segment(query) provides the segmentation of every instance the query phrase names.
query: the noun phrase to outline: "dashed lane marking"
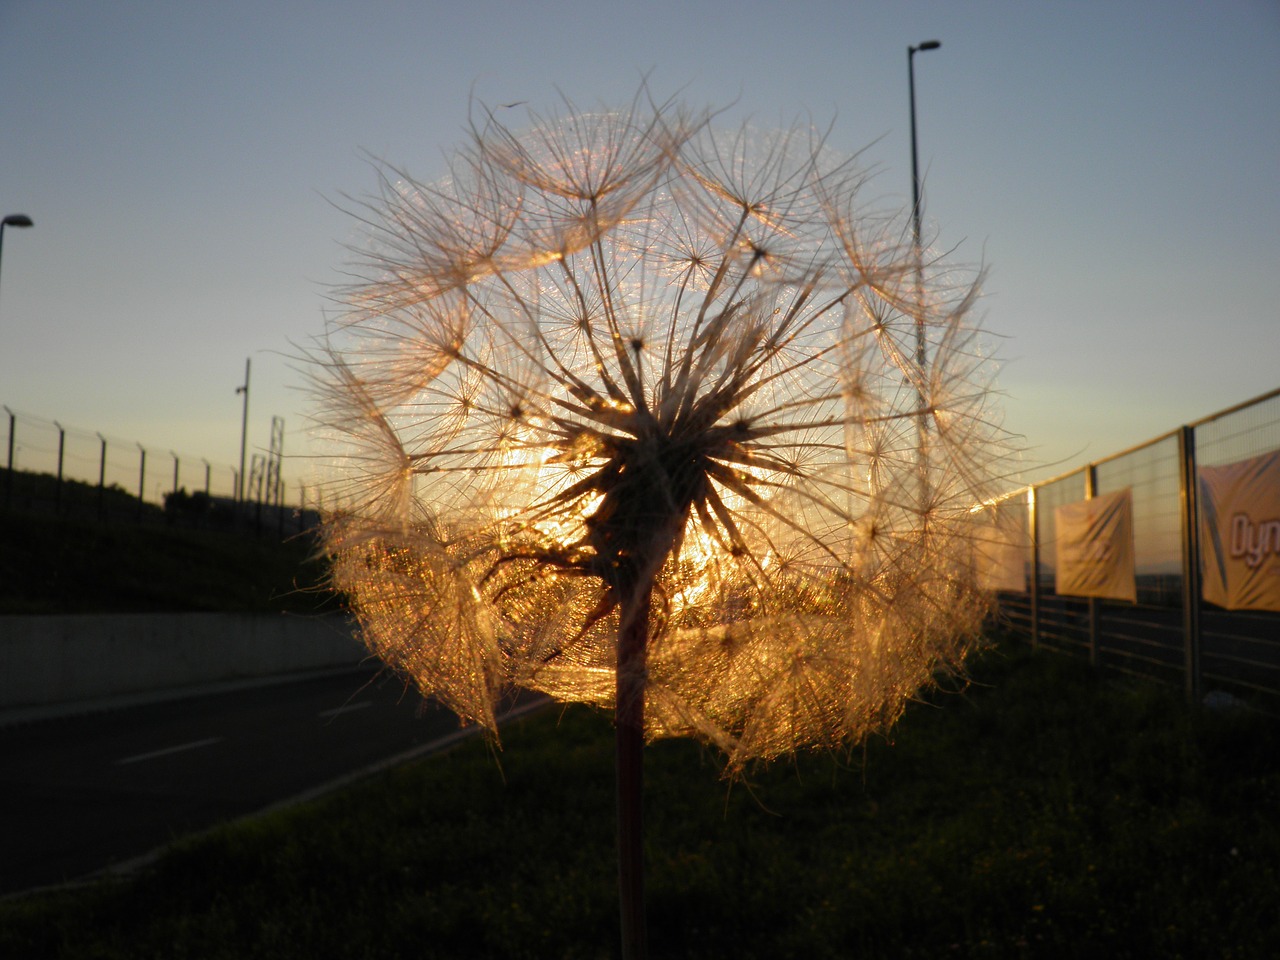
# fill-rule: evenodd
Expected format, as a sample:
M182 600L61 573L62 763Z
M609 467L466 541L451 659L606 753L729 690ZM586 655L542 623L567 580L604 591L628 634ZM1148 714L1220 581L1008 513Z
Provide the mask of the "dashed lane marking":
M212 737L124 758L116 761L116 765L126 765L150 760L211 745L222 742L223 738L219 737Z
M327 719L344 713L366 708L372 705L372 701L355 701L336 708L320 712L318 717Z

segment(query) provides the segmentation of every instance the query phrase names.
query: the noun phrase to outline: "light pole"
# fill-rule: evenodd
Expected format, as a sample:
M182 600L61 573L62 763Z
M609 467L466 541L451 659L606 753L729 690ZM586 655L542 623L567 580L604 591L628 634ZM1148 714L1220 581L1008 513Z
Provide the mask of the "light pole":
M242 423L240 450L240 467L237 482L236 498L237 502L243 503L244 499L246 442L250 376L250 359L247 357L244 384L236 389L236 394L243 394Z
M3 217L0 221L0 250L2 252L3 236L5 226L20 227L30 227L34 225L32 218L24 214L11 214Z
M918 453L920 478L921 510L926 509L929 492L928 471L925 455L927 425L925 408L926 399L923 379L925 375L926 353L922 273L920 179L919 175L914 84L914 55L918 52L938 49L942 44L936 40L928 40L908 48L910 124L912 163L912 205L913 251L915 257L917 290L916 317L916 352L918 387Z
M912 157L912 207L914 244L919 248L921 236L921 216L920 183L918 168L918 160L914 82L914 55L918 52L934 50L942 46L939 40L929 40L918 45L908 47L910 118L910 126Z

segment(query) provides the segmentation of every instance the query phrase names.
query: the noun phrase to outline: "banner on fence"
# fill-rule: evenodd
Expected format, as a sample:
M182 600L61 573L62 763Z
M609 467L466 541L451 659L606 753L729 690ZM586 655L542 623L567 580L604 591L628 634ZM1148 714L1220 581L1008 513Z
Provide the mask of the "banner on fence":
M1136 601L1136 586L1131 491L1126 489L1061 506L1055 509L1056 546L1055 590L1060 595L1079 596Z
M992 591L1025 592L1028 588L1027 573L1028 545L1025 534L998 516L978 534L976 545L977 571L981 588Z
M1199 468L1199 485L1201 525L1202 595L1204 600L1230 610L1280 611L1280 450L1266 455L1223 466Z

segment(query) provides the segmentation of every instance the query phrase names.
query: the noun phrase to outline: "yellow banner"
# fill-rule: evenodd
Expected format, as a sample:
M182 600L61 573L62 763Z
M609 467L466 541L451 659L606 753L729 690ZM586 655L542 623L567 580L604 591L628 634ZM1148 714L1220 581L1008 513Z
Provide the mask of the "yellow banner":
M1026 592L1028 588L1028 573L1029 543L1025 534L1012 523L996 513L989 523L982 525L975 542L977 566L980 586L984 589L994 591Z
M1280 611L1280 451L1220 467L1199 468L1200 521L1202 596L1205 601L1232 610Z
M1131 492L1126 489L1059 507L1055 509L1056 541L1055 589L1058 594L1124 600L1136 603L1136 587Z

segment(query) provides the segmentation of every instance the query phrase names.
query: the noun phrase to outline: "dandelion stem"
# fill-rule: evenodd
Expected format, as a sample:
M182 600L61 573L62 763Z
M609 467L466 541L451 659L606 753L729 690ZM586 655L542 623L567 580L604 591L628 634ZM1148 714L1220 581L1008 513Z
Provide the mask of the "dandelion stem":
M651 581L628 592L621 605L616 680L615 724L616 728L616 777L620 911L623 960L643 960L647 953L644 903L642 794L643 790L644 711L649 611L653 586Z

